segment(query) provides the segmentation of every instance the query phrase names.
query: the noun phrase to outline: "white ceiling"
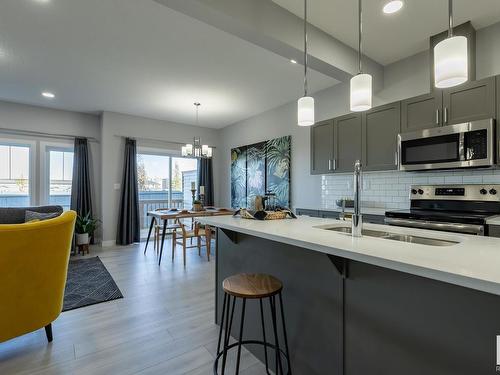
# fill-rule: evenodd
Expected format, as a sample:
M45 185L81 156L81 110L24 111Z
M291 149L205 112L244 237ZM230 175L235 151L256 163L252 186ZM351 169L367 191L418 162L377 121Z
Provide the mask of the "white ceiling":
M363 0L363 48L365 53L374 60L385 65L428 49L429 37L446 29L448 20L447 12L448 0L404 0L404 8L398 13L387 15L382 12L382 7L389 0ZM354 0L308 0L308 18L311 23L346 44L357 49L358 24L357 17L358 2ZM470 20L475 28L479 29L500 21L500 0L454 0L454 21L456 25ZM303 18L303 0L273 0L276 4Z
M302 67L290 63L284 58L203 23L176 12L151 0L0 0L0 99L84 112L112 111L184 123L193 124L195 120L193 101L201 101L200 126L220 128L295 99L302 95ZM334 85L338 81L316 72L310 72L310 86L312 92ZM53 91L57 97L52 100L42 99L40 92Z

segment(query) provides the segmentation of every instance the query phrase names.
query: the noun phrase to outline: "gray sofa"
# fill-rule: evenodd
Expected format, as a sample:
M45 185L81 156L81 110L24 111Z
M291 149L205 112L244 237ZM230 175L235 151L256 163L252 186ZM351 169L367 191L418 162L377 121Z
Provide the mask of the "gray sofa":
M50 206L23 207L4 207L0 208L0 224L19 224L25 222L25 213L27 210L42 213L52 213L56 212L60 214L63 212L63 207L56 205Z

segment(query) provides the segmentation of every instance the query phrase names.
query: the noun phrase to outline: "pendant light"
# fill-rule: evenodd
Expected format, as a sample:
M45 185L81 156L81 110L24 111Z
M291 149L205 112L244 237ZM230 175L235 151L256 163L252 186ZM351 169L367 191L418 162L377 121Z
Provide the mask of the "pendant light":
M434 71L435 87L440 88L446 88L460 85L468 80L468 63L467 40L466 36L453 36L453 2L450 0L448 2L448 18L449 22L448 37L444 40L438 43L434 48Z
M308 97L307 74L308 63L307 44L307 0L304 0L304 96L299 99L297 104L298 120L298 126L309 126L314 125L315 119L314 98L309 96Z
M366 111L372 107L372 76L362 72L362 0L358 0L358 74L352 77L350 81L350 110L354 112Z
M189 143L181 147L181 155L184 157L191 157L193 156L197 158L211 158L213 153L213 148L207 145L202 145L200 137L194 137L193 143ZM195 101L194 105L196 109L196 126L199 126L199 107L201 103Z

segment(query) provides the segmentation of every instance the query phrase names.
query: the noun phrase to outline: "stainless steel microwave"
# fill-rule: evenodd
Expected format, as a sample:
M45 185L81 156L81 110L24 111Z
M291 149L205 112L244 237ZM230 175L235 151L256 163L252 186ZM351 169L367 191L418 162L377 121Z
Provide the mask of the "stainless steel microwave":
M398 141L399 169L408 171L415 170L440 169L469 168L474 167L487 167L495 165L496 147L496 135L495 122L492 118L465 123L433 128L407 133L399 134Z

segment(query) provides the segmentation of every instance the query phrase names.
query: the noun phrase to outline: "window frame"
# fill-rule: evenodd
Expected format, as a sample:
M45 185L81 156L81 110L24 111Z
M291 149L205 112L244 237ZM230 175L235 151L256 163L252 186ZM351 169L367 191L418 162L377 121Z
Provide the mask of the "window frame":
M37 141L32 140L24 138L16 137L10 137L2 136L0 139L0 145L4 146L25 147L29 148L29 180L29 205L32 206L37 205L39 200L39 194L38 183L37 168L35 167L37 159L36 156L38 152Z
M40 151L42 154L40 158L40 172L41 176L40 181L40 201L39 199L41 205L49 205L50 199L50 151L73 152L74 154L74 143L70 141L66 142L63 141L55 142L40 141Z

